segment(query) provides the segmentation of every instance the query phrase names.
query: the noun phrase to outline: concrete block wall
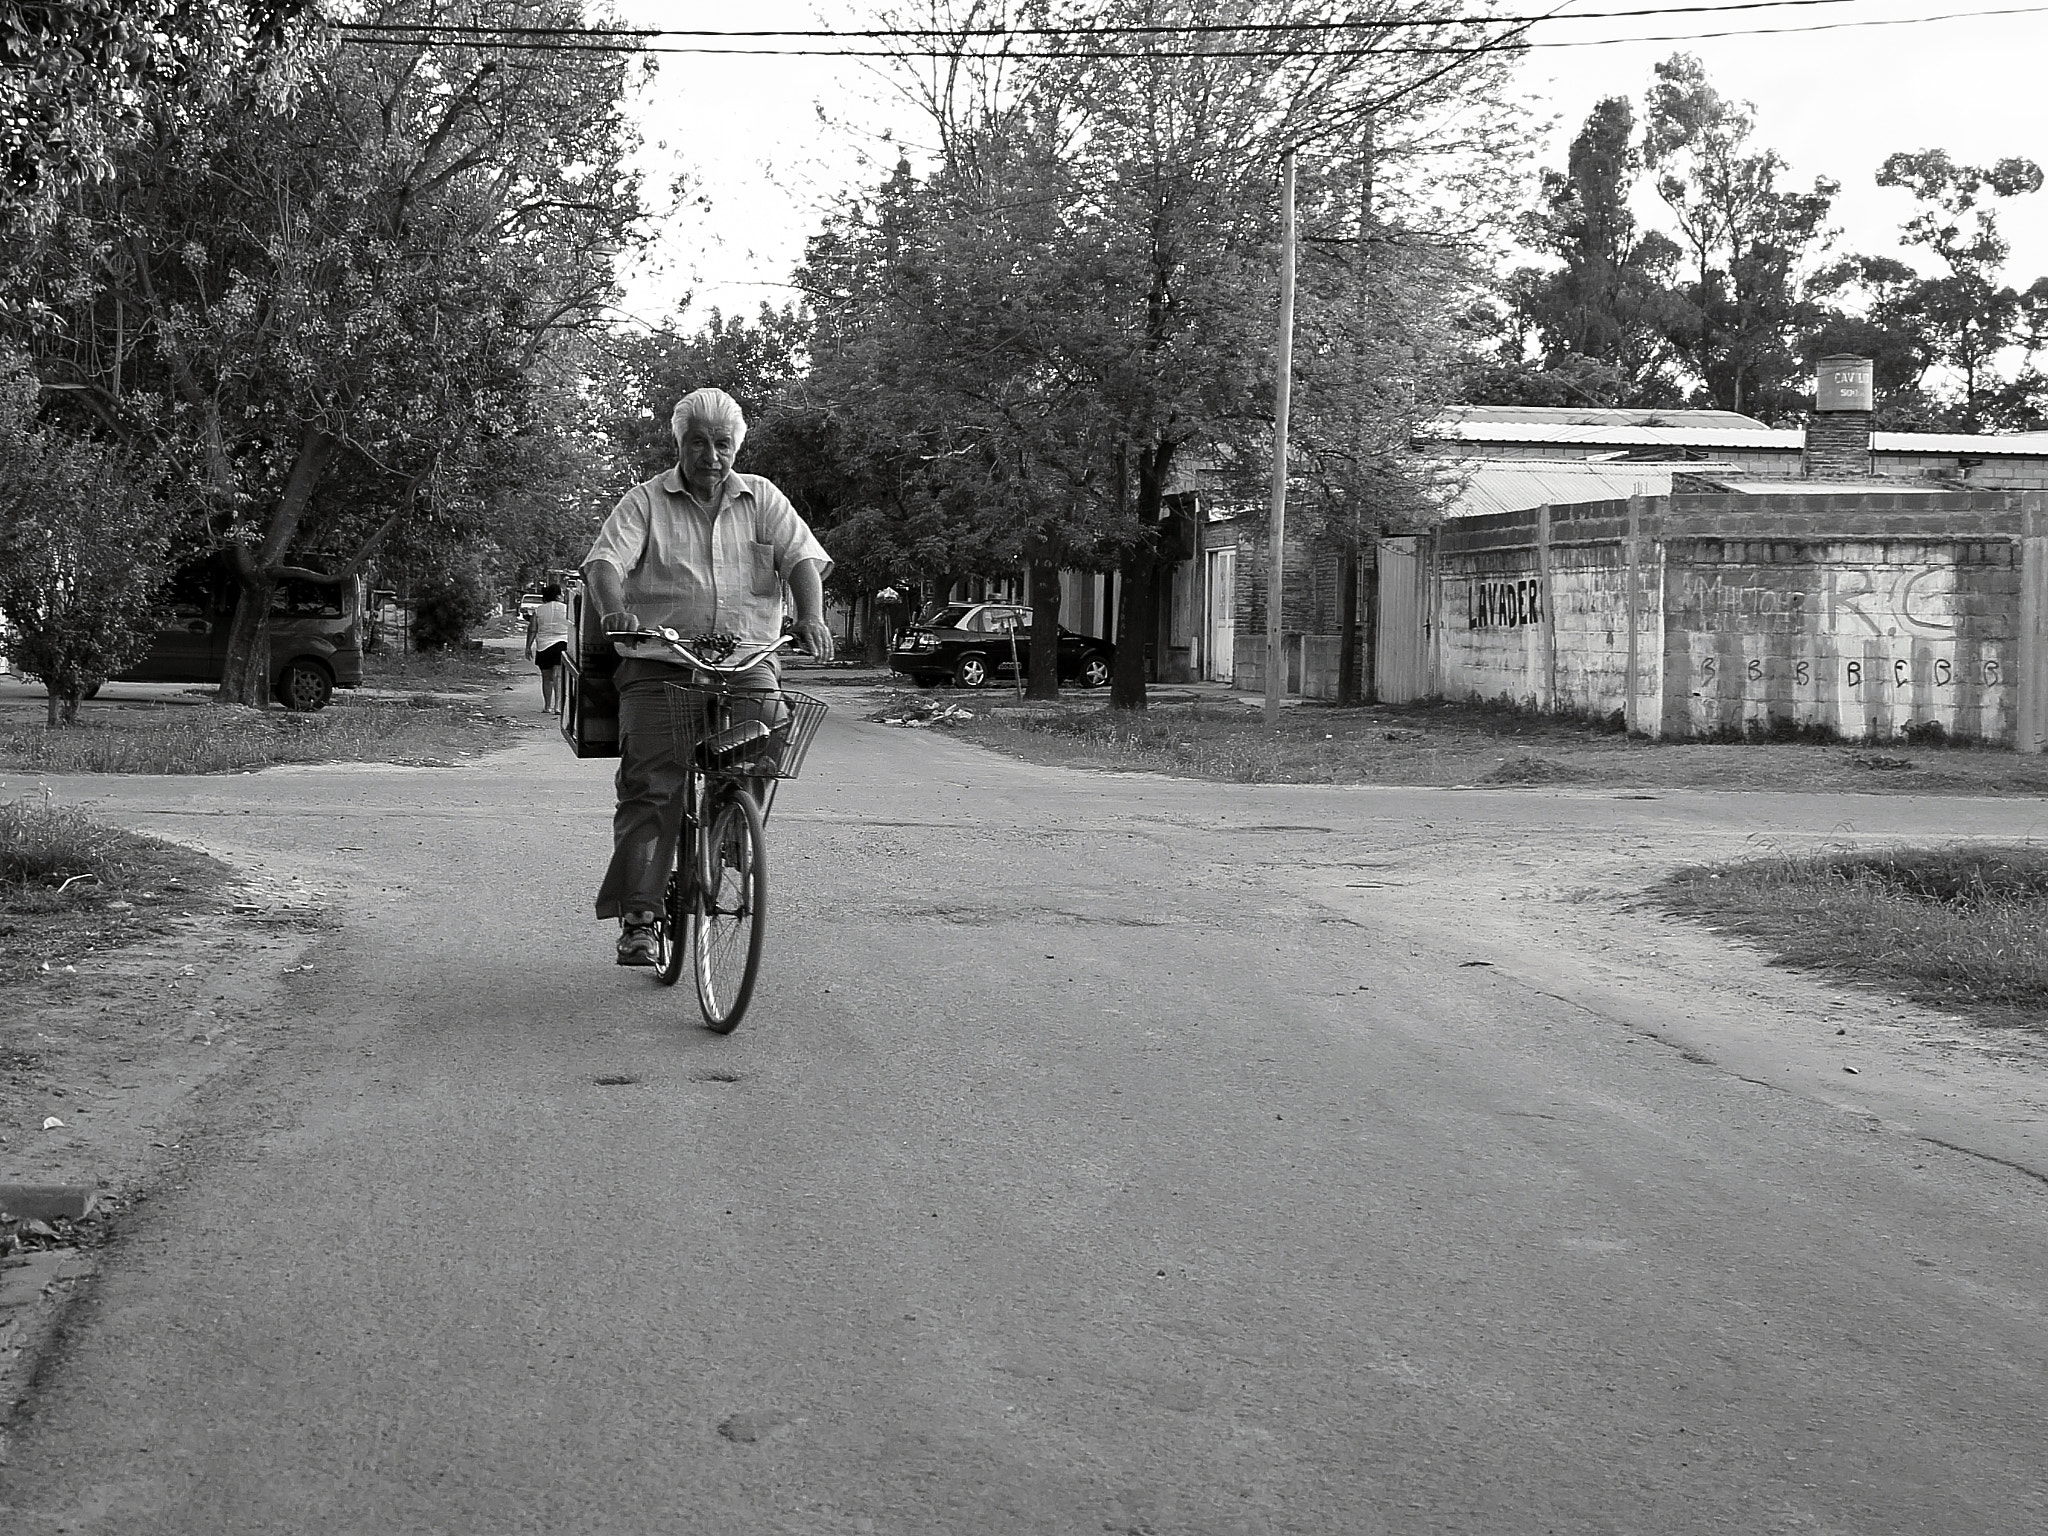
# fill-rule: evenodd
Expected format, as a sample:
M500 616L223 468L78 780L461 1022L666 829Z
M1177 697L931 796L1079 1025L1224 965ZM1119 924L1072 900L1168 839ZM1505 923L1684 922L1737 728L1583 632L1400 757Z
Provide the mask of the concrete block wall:
M2012 744L2023 732L2022 685L2034 689L2037 735L2048 731L2048 536L2025 558L2021 528L2048 528L2048 496L1993 493L1845 492L1838 496L1683 496L1635 503L1610 502L1464 520L1438 531L1438 692L1602 718L1624 708L1633 727L1683 738L1795 725L1880 741L1932 723L1958 738Z
M1605 718L1628 709L1631 678L1636 685L1635 709L1626 717L1639 725L1656 712L1658 662L1663 634L1661 564L1652 550L1641 550L1632 578L1625 544L1619 539L1606 543L1553 547L1551 576L1555 653L1551 709L1591 718ZM1635 584L1634 643L1631 647L1629 583Z
M1769 725L1774 719L1827 728L1844 737L1889 739L1916 725L1939 724L1947 734L1984 741L2010 741L2015 723L2017 663L2014 644L2020 581L2016 544L2006 541L1700 541L1672 551L1667 570L1667 643L1664 680L1664 730L1671 735L1696 736Z
M1970 489L2048 490L2048 453L2039 456L2010 454L1985 455L1964 466L1958 453L1920 454L1880 449L1873 453L1874 472L1881 476L1915 480L1934 480Z

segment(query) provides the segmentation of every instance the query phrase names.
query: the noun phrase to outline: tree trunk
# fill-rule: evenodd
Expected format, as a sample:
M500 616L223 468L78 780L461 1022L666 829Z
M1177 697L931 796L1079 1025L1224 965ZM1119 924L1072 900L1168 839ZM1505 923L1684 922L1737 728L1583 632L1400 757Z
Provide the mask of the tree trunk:
M1171 442L1154 445L1138 453L1138 498L1135 510L1141 540L1123 566L1123 594L1118 617L1115 660L1110 705L1112 709L1145 710L1147 706L1146 652L1153 639L1155 627L1154 575L1157 564L1157 540L1163 492L1175 447Z
M887 606L870 598L867 602L868 610L866 660L869 666L886 667L890 664L890 612Z
M1056 699L1059 695L1058 664L1058 637L1062 602L1058 566L1049 562L1034 562L1031 567L1032 636L1029 660L1027 696L1034 699Z
M1122 566L1121 599L1117 612L1115 656L1110 703L1110 708L1143 711L1148 707L1146 668L1146 653L1154 621L1152 589L1156 557L1149 542L1127 559Z
M276 582L274 576L258 573L242 576L241 588L230 629L221 684L217 696L222 702L242 704L257 709L267 709L271 704L269 627L268 618Z
M269 615L272 597L287 553L335 445L328 433L310 425L304 432L290 478L259 545L235 544L233 564L241 591L231 626L218 698L266 710L270 703Z
M1361 651L1358 605L1360 561L1359 543L1354 536L1344 540L1340 561L1339 623L1340 627L1340 653L1337 703L1342 707L1361 703L1360 674Z

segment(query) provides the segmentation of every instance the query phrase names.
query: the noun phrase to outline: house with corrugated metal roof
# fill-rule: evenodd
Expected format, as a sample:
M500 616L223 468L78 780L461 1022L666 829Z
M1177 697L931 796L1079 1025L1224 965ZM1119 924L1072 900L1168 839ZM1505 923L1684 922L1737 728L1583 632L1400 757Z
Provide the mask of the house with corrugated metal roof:
M2027 519L2048 489L2048 436L1874 433L1867 361L1824 358L1815 414L1804 428L1774 428L1734 412L1457 406L1416 432L1415 444L1454 468L1454 489L1438 523L1391 531L1374 544L1347 605L1333 554L1290 538L1281 635L1288 693L1337 698L1343 612L1355 613L1370 695L1390 701L1429 696L1478 696L1624 718L1634 728L1685 735L1810 726L1865 736L1928 728L1990 741L2030 741L2048 719L2048 684L2020 611ZM1266 567L1263 531L1255 515L1199 528L1208 546L1194 555L1190 669L1250 689L1264 688ZM1550 622L1561 550L1551 527L1603 530L1585 549L1595 567L1653 559L1660 573L1690 571L1696 587L1649 595L1625 579L1592 580L1575 627ZM1611 693L1558 686L1559 669L1610 676ZM1626 507L1636 508L1636 542L1606 526ZM1573 648L1597 632L1608 651L1574 660ZM1634 591L1634 614L1602 609L1606 597ZM1656 615L1655 667L1643 624ZM1617 661L1617 635L1636 647Z

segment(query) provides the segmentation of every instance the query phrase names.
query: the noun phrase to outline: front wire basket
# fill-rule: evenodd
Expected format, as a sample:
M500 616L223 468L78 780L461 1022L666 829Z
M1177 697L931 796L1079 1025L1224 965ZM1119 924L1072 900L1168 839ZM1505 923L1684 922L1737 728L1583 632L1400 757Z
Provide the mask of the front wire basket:
M692 757L707 774L754 779L792 779L797 776L810 744L828 709L824 701L796 692L729 689L693 683L669 683L666 688L670 728L679 752Z

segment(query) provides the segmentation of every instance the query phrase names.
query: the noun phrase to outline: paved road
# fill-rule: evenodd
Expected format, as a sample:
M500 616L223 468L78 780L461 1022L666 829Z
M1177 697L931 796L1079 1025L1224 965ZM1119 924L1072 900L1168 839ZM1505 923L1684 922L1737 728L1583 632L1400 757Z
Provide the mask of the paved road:
M2040 1449L2048 1426L2048 1192L2038 1079L1934 1021L1778 974L1600 893L1687 853L1736 850L1753 838L2025 831L2039 803L1417 791L1252 789L1052 772L840 715L773 819L779 933L755 1012L729 1041L694 1028L686 997L607 964L608 936L583 916L601 864L606 770L535 744L464 771L325 770L97 786L111 814L243 854L279 848L349 916L293 990L294 1025L215 1116L180 1178L136 1216L0 1481L0 1525L10 1532L1266 1533L2037 1532L2048 1527Z

